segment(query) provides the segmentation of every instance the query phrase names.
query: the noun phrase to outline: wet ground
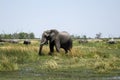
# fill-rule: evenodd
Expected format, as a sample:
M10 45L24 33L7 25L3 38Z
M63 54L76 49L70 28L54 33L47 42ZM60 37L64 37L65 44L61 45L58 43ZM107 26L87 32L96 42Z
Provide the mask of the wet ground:
M117 70L116 72L115 70L110 73L95 73L91 70L86 70L78 69L74 68L76 69L72 69L66 70L68 69L64 70L58 70L48 71L38 70L30 68L24 68L24 69L17 71L11 71L13 72L9 71L11 72L3 71L5 72L0 72L0 80L120 80L120 71Z

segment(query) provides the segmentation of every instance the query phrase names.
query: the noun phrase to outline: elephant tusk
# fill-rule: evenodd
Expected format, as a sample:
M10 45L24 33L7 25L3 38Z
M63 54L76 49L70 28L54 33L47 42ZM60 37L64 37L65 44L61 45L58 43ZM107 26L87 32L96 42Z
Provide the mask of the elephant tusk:
M40 46L44 45L45 41L44 43L41 43Z
M39 45L41 46L45 44L48 44L48 41L46 40Z

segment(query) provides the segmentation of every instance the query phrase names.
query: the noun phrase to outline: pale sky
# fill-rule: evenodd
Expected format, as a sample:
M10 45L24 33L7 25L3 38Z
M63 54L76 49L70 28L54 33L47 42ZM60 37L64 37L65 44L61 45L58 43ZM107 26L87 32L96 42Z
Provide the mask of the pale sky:
M7 33L22 32L20 31L27 32L34 32L35 36L37 37L41 36L42 32L45 30L52 29L56 29L60 31L66 31L70 33L72 36L72 34L77 35L85 35L88 37L95 37L95 34L101 32L103 37L119 37L120 35L120 0L0 0L0 33L4 33L3 32Z

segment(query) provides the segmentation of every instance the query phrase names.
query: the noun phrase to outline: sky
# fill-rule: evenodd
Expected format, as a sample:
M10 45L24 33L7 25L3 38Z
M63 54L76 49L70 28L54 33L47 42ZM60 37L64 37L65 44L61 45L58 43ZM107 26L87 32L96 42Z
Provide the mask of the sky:
M17 32L17 33L21 32L25 32L29 33L32 32L36 35L35 36L39 38L42 35L43 31L51 29L56 29L59 31L66 31L72 35L81 35L79 36L85 35L88 37L96 37L94 36L98 33L102 33L102 37L120 37L120 0L0 0L0 34L3 33L12 33L10 34Z

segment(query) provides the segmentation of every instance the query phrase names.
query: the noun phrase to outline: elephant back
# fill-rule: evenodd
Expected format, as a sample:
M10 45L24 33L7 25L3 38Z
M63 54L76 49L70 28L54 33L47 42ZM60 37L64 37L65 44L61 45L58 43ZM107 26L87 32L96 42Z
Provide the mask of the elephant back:
M68 33L64 31L59 33L59 37L61 42L64 43L70 40L71 38L69 34L70 33Z

